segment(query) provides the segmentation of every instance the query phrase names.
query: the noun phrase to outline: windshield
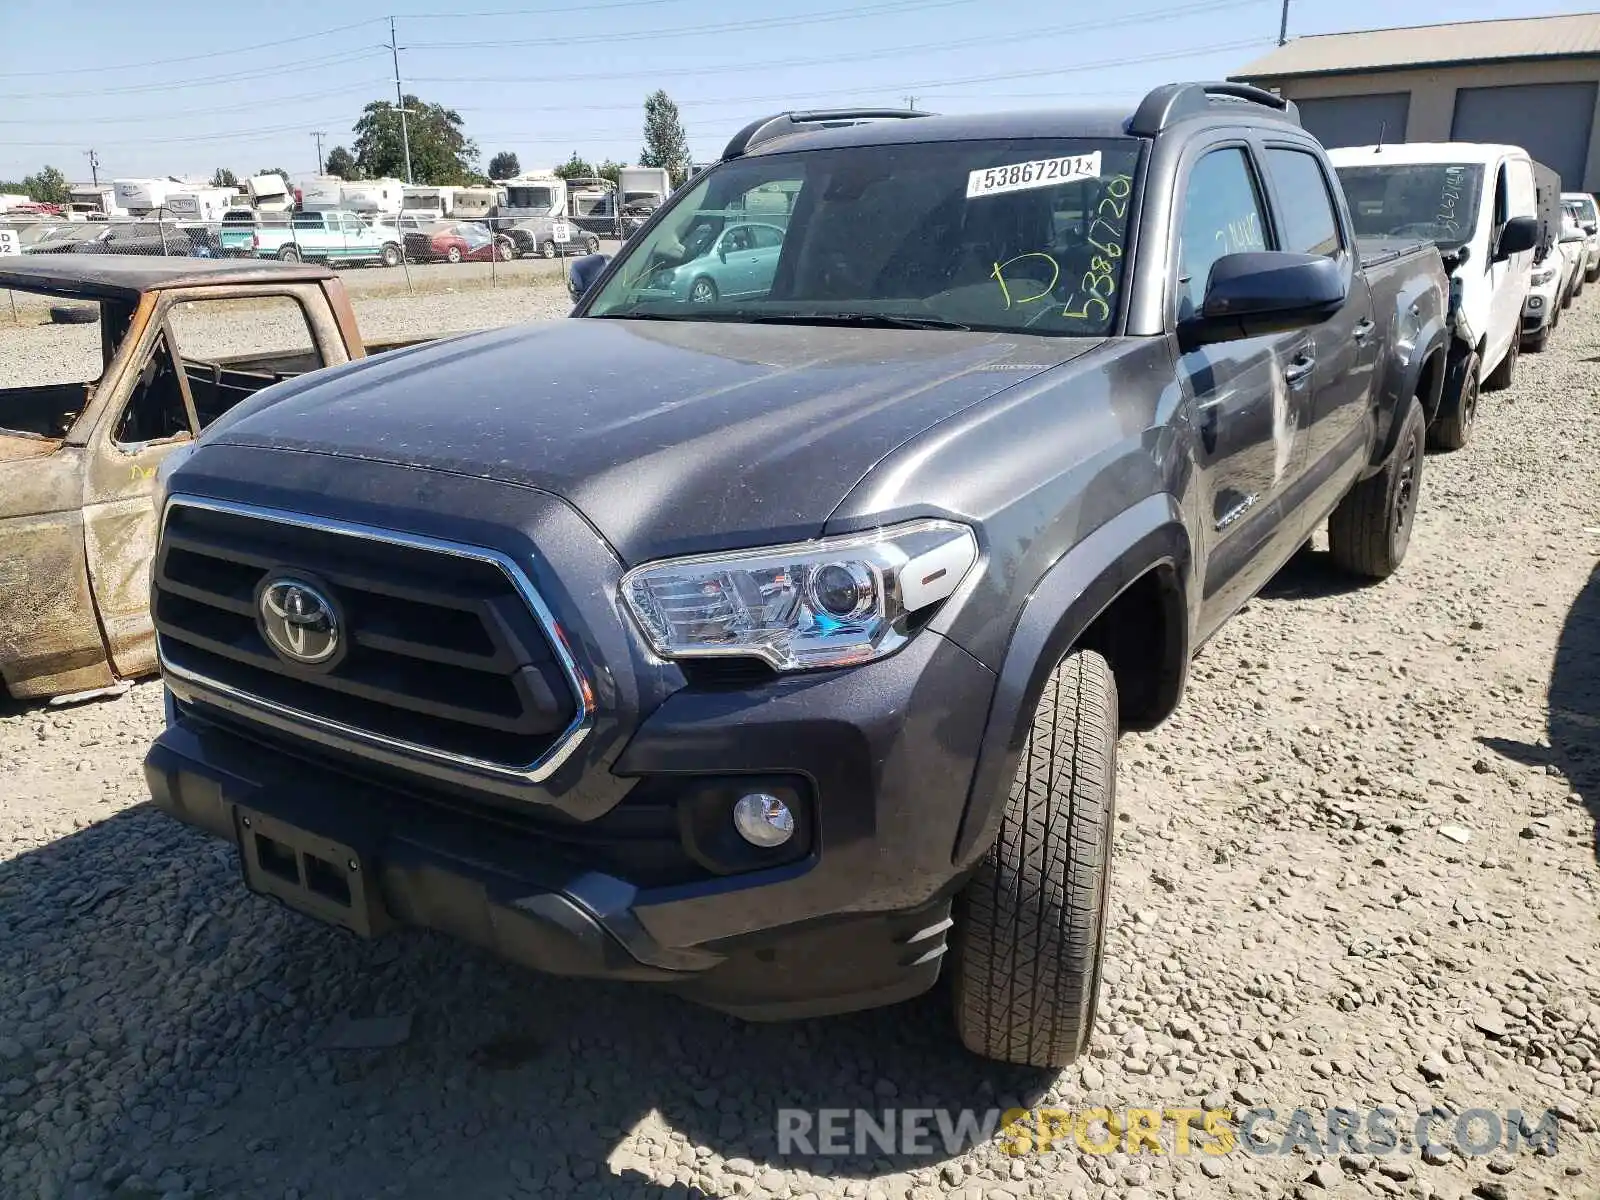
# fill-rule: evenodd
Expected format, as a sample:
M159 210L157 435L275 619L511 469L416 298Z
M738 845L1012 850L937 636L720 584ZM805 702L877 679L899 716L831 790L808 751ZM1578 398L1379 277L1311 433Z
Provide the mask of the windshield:
M1111 329L1122 283L1130 198L1140 149L1133 139L1015 139L838 148L741 159L713 168L682 191L648 237L627 243L622 262L587 310L588 316L735 321L897 322L1055 335L1102 335Z
M1429 239L1443 247L1456 247L1471 240L1477 226L1484 167L1470 164L1391 164L1379 166L1337 167L1358 236Z
M1588 196L1574 197L1569 203L1575 215L1580 222L1593 223L1597 222L1597 208L1594 199Z

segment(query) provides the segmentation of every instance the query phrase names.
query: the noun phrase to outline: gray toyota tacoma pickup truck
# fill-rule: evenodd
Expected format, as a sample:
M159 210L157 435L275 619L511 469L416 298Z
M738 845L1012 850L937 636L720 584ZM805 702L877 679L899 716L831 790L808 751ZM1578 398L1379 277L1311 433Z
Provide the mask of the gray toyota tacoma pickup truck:
M847 1010L913 997L948 974L960 1039L980 1055L1041 1066L1072 1061L1091 1034L1107 908L1117 734L1157 726L1179 703L1190 657L1327 521L1334 560L1361 576L1386 577L1406 554L1423 464L1424 410L1441 388L1447 285L1434 247L1359 246L1325 154L1277 97L1233 84L1176 84L1153 91L1134 111L1062 111L955 117L876 111L789 113L751 124L611 259L577 261L571 318L451 339L275 385L223 415L157 481L162 530L151 591L169 718L145 765L156 806L238 845L248 887L364 935L400 923L442 930L549 973L651 982L728 1012L764 1020Z

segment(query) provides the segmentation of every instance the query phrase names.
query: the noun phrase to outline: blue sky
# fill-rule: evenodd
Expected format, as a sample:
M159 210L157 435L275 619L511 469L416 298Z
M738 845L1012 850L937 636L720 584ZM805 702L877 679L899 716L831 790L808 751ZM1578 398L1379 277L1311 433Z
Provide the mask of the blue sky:
M1136 98L1152 85L1177 78L1220 78L1276 43L1281 0L1127 0L1127 7L1018 0L598 0L460 0L461 13L426 7L430 0L243 3L173 0L154 5L105 0L6 0L0 22L0 178L16 178L50 162L75 179L90 177L85 149L98 150L102 177L206 174L223 165L242 175L271 165L309 176L317 165L313 131L326 131L325 148L351 141L350 127L366 101L394 96L386 16L396 13L406 90L459 110L484 156L513 149L526 170L563 161L574 148L590 159L636 160L645 93L662 86L679 103L696 160L714 158L729 135L754 116L793 107L904 104L908 94L933 111L958 112ZM1403 6L1378 0L1291 0L1290 35L1389 26L1402 16L1415 23L1588 11L1595 0L1416 0Z

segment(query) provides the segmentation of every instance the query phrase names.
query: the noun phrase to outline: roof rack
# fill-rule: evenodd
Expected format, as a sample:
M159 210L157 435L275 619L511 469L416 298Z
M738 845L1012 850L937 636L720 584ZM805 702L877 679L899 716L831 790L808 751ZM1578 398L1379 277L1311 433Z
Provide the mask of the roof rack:
M759 144L793 132L799 132L802 125L822 128L852 125L875 120L920 118L935 115L921 110L885 108L790 111L754 121L738 132L727 145L721 157L725 160L741 156Z
M1153 89L1142 101L1130 123L1129 132L1139 136L1154 136L1172 124L1184 118L1211 111L1213 100L1257 105L1273 111L1295 124L1299 124L1298 110L1293 103L1276 94L1251 85L1227 81L1166 84Z

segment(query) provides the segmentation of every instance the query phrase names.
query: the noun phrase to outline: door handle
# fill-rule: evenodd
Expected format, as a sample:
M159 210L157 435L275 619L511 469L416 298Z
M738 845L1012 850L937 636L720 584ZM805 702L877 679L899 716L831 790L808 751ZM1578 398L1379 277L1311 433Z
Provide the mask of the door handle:
M1309 377L1315 366L1315 360L1312 356L1301 354L1284 369L1284 378L1291 385L1297 384Z
M1374 322L1370 319L1364 319L1357 324L1353 331L1353 337L1358 342L1364 342L1367 337L1371 334L1375 327Z

